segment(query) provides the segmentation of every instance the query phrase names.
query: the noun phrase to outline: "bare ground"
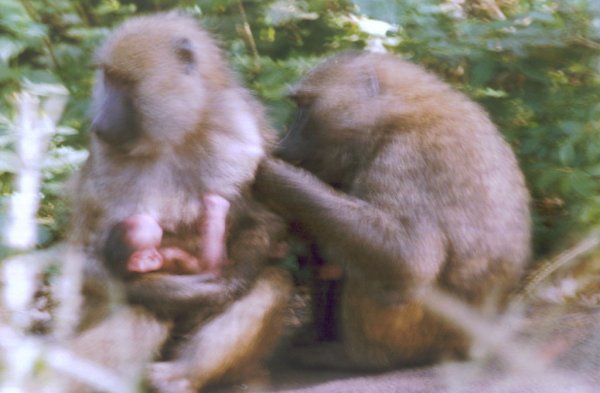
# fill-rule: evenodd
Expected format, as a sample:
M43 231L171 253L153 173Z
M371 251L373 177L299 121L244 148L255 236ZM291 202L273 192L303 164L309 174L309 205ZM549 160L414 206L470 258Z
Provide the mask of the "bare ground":
M270 385L255 386L239 385L218 390L219 393L257 392L282 393L384 393L388 392L415 393L560 393L595 393L600 391L600 364L596 364L596 371L587 373L572 371L546 371L536 375L528 375L521 373L504 374L498 371L480 371L475 365L467 363L455 363L441 366L400 370L377 374L354 374L324 371L309 371L293 369L282 369L273 373Z

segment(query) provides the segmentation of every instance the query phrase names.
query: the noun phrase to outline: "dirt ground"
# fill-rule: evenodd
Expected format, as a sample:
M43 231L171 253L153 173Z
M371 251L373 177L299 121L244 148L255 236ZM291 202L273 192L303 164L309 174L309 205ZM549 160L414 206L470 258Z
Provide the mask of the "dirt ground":
M462 362L451 362L435 366L398 370L375 374L348 373L322 370L310 370L294 368L281 361L272 365L269 383L256 386L240 385L219 389L215 393L265 392L276 393L440 393L600 393L600 309L593 312L563 314L558 318L545 311L538 313L537 321L530 326L528 334L520 336L519 341L523 346L517 345L504 352L504 363L498 358L493 359L483 358ZM535 355L535 365L522 360L525 348ZM551 328L545 327L539 314L551 319Z
M259 386L237 385L231 387L214 390L215 393L265 392L272 393L444 393L596 393L600 391L600 353L594 360L589 361L578 370L562 368L548 368L538 373L527 373L513 370L509 373L500 371L497 367L489 366L483 367L472 362L450 363L438 366L399 370L376 374L362 374L327 371L302 370L285 367L272 371L270 384Z

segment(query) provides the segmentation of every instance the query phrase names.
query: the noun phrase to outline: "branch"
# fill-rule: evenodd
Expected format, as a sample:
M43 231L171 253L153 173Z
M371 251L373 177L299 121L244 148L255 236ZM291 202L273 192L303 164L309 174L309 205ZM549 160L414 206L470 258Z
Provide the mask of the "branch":
M238 0L238 5L243 21L243 30L244 36L247 42L250 47L251 53L254 58L256 66L258 65L259 55L254 37L252 32L242 0Z
M537 288L540 283L557 270L583 255L597 248L600 244L600 234L593 234L575 245L575 246L563 252L534 271L526 281L526 284L522 292L524 296L530 295Z

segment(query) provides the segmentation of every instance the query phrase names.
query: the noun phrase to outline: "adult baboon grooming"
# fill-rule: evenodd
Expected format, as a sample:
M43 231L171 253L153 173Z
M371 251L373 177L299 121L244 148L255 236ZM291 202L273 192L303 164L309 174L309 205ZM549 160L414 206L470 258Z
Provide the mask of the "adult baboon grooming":
M278 160L266 160L259 168L255 189L291 220L296 221L324 247L327 258L345 268L345 282L341 301L343 349L338 357L331 348L315 349L313 365L329 364L338 367L381 368L429 362L444 356L465 355L469 340L448 323L427 310L418 300L418 292L435 285L477 307L492 299L501 303L520 277L530 253L530 222L527 191L515 157L484 111L480 107L421 68L391 55L354 53L339 55L317 67L291 90L291 97L298 105L298 119L282 143L281 156L305 169L295 168Z
M266 267L271 254L286 233L283 222L252 199L249 191L258 163L268 149L269 129L265 122L262 109L255 99L235 81L212 39L190 18L172 15L157 15L132 19L117 29L97 53L98 70L95 90L90 155L76 181L72 244L86 251L84 292L89 303L109 295L108 283L115 282L121 285L129 302L139 306L126 308L127 318L110 317L75 339L73 347L117 370L132 359L116 360L109 356L116 348L106 348L115 325L136 332L141 341L134 344L142 360L161 348L171 321L175 326L165 360L149 368L148 377L154 390L168 392L193 392L216 379L244 377L271 350L280 334L278 316L290 296L291 284L286 274L273 267ZM147 270L143 265L138 272L154 271L146 274L128 274L136 271L128 260L134 251L173 247L201 260L213 244L217 250L213 263L219 272L182 275L160 271L160 255L155 267ZM201 226L210 213L206 195L217 195L231 203L218 216L227 216L228 235L209 235L208 245ZM226 241L226 253L218 250L222 241ZM88 315L98 311L87 307ZM123 252L111 252L120 246Z

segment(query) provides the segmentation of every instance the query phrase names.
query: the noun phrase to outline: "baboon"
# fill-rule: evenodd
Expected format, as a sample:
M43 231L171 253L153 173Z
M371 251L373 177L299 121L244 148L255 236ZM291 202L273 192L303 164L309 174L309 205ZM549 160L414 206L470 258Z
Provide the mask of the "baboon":
M154 392L194 392L212 381L246 378L275 345L282 330L279 317L291 294L291 282L286 272L269 264L271 255L284 239L286 230L282 220L253 199L250 188L259 161L268 153L272 137L260 105L233 77L213 40L192 18L170 14L133 18L115 31L97 52L98 69L94 98L90 155L75 181L72 244L85 252L84 277L85 313L93 315L83 324L87 329L73 340L74 349L118 371L133 361L142 362L162 351L161 361L148 366L147 378ZM130 357L111 356L117 348L107 346L121 323L123 331L136 331L136 341ZM100 303L111 296L112 288L121 288L130 306L97 322ZM169 247L194 258L193 263L209 259L214 266L181 271L164 267L178 258L163 254ZM208 197L218 196L228 204L216 213L217 221L226 219L228 231L226 238L222 228L215 234L203 233L203 224L215 229ZM144 250L154 252L150 266L136 264L133 253Z
M451 356L463 357L468 351L470 340L450 323L429 311L418 298L429 287L436 286L478 308L493 301L500 306L519 279L530 256L530 220L527 190L515 156L482 108L422 68L389 54L345 53L332 58L313 70L291 90L290 96L298 105L297 119L281 143L280 156L300 168L269 158L260 164L254 191L275 209L313 236L324 251L326 259L344 268L344 285L341 297L341 344L321 345L302 354L312 365L374 369L427 363Z

